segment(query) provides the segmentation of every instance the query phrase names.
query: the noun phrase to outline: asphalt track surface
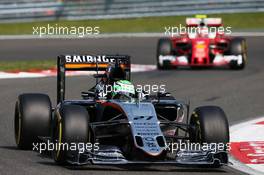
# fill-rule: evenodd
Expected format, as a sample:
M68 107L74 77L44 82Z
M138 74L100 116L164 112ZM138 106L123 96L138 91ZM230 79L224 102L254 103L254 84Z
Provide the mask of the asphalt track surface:
M264 37L251 37L247 39L248 43L249 59L246 69L242 71L234 71L222 69L192 70L152 71L153 72L133 73L132 78L136 84L165 84L167 91L174 91L171 93L180 99L191 99L191 108L202 105L217 105L222 107L227 114L230 124L234 124L260 116L264 114L264 77L263 41ZM56 77L46 77L48 78L18 79L0 80L0 131L1 135L0 144L0 174L61 174L65 175L70 174L115 174L117 175L125 173L129 175L140 174L150 174L154 175L173 174L240 174L242 173L229 167L224 167L220 169L209 169L189 168L169 166L148 166L144 167L128 166L121 167L109 166L88 166L72 170L72 168L66 167L60 167L55 164L52 159L31 151L21 151L16 149L13 131L13 121L14 107L17 96L21 93L28 92L40 92L49 94L52 98L54 105L56 93ZM30 59L53 58L60 54L69 54L73 53L88 54L111 53L128 54L132 56L132 62L139 64L155 64L155 53L157 38L110 38L106 39L67 39L13 40L1 41L0 46L0 59L9 61L21 59ZM79 98L81 90L85 90L92 86L94 82L91 77L71 77L67 79L68 89L71 89L67 95L68 98Z

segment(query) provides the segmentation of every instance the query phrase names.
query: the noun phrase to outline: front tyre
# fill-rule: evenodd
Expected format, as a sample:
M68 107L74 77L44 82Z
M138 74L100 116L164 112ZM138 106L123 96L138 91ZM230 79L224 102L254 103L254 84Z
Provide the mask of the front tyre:
M203 106L205 107L200 107L196 108L191 116L190 124L193 128L190 132L190 138L191 142L200 143L216 143L216 144L220 143L227 144L229 141L229 128L228 121L224 112L220 107L214 106Z
M78 144L86 144L89 140L89 116L88 112L84 107L75 105L62 105L62 106L59 110L56 115L56 119L58 119L54 122L56 123L53 129L52 139L56 146L53 153L54 160L59 164L65 164L67 163L67 159L69 155L71 150L67 149L73 144L78 148ZM68 147L66 146L64 145L68 145Z
M15 133L15 137L16 143L19 149L30 149L33 147L33 143L37 143L40 142L39 138L40 136L45 137L50 136L51 114L52 109L50 100L48 96L44 94L23 94L19 96L15 106L14 127Z
M206 147L208 151L212 151L216 150L221 151L214 154L215 159L213 164L207 165L205 166L212 168L218 168L222 165L221 164L220 162L225 163L229 162L228 161L227 153L221 152L226 150L227 149L227 145L229 141L229 127L227 119L225 114L223 110L220 108L216 106L203 106L205 107L200 107L196 108L191 116L190 124L192 128L189 135L190 137L190 142L195 143L197 143L206 146L206 145L210 147Z

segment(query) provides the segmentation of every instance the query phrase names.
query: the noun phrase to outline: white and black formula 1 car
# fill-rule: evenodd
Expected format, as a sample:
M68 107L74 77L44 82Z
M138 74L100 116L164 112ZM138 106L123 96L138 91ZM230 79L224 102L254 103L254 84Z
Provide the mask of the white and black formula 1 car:
M82 165L87 164L168 164L197 166L201 165L219 167L228 163L228 153L229 131L227 118L223 110L216 106L205 106L196 108L189 116L189 104L177 100L168 93L157 93L157 95L148 95L144 96L144 92L137 92L130 80L130 56L114 55L99 56L83 55L66 55L58 57L57 68L57 103L53 109L48 95L35 93L27 93L19 95L15 108L15 137L18 148L23 149L31 149L37 143L51 143L55 145L52 155L55 161L60 164ZM82 93L82 100L65 100L65 74L67 70L76 71L96 71L95 76L97 84L89 90ZM112 91L104 92L112 86Z

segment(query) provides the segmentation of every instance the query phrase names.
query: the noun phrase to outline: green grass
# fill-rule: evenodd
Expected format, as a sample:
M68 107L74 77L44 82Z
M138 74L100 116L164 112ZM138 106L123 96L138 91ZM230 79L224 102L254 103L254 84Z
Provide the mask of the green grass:
M0 24L0 35L11 35L28 34L32 34L33 30L32 27L41 26L53 25L58 24L58 26L69 26L67 27L76 26L89 26L93 27L98 26L100 27L100 33L106 33L129 32L164 32L164 26L179 26L179 24L184 25L186 16L170 16L168 17L147 17L143 18L123 19L99 20L91 20L69 21L64 20L54 21L37 22L23 23L12 23ZM208 17L222 17L225 26L232 26L232 31L237 30L242 30L255 29L257 30L264 29L264 13L237 13L235 14L220 14L208 15Z
M12 71L10 72L17 71L30 71L37 70L48 69L55 68L56 66L56 60L46 59L42 60L30 60L12 61L0 61L0 71L8 71L6 72Z

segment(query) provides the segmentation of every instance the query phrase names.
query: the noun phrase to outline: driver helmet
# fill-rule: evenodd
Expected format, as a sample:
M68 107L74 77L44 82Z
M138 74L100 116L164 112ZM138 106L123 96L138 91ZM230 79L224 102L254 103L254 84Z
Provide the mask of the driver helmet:
M112 83L111 84L120 80L125 80L126 78L126 73L122 67L114 66L109 66L106 72L108 81L110 82L108 83Z
M207 37L209 33L209 29L207 25L205 24L204 19L202 19L199 26L199 35L202 37Z
M135 97L135 95L136 91L134 86L130 81L126 80L120 80L116 82L115 81L113 87L112 98L116 99L121 98L131 99L131 98Z

